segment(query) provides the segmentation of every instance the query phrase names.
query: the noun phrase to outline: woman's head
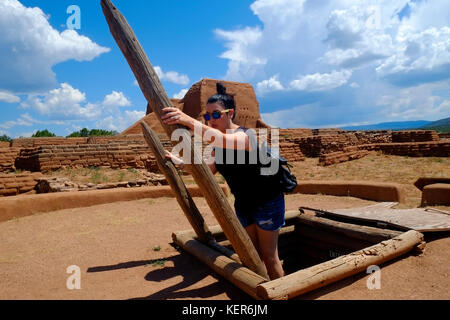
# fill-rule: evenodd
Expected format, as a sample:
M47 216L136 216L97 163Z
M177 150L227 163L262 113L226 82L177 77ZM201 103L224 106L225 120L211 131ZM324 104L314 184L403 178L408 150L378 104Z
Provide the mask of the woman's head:
M212 127L223 131L227 129L231 126L232 122L235 118L235 114L236 108L234 98L230 95L226 93L226 89L224 85L220 83L217 83L217 93L209 98L207 102L206 109L207 118L208 124Z
M217 94L216 94L212 96L208 99L207 104L214 104L216 103L222 106L224 111L225 110L233 110L233 116L232 120L234 120L235 116L236 108L234 97L226 93L226 87L221 83L217 83L216 87L217 89Z

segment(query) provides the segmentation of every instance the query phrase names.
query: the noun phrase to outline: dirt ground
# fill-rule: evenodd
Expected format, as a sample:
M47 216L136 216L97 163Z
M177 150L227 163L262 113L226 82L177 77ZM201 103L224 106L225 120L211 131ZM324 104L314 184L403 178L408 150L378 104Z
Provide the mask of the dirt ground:
M235 300L249 300L247 295L187 253L178 251L171 244L171 232L191 229L175 199L159 198L106 204L87 208L71 209L36 215L0 223L0 299L92 299L96 300L111 299L140 299L161 300L184 299ZM449 232L436 236L426 235L427 245L423 255L409 254L381 266L381 290L369 290L366 284L369 274L360 274L301 296L302 299L450 299L450 243ZM360 207L375 203L355 198L297 194L286 196L287 210L295 210L300 206L326 209ZM67 268L74 265L81 269L81 290L69 290L66 285L71 274L67 273ZM217 225L216 221L204 199L194 198L208 225Z

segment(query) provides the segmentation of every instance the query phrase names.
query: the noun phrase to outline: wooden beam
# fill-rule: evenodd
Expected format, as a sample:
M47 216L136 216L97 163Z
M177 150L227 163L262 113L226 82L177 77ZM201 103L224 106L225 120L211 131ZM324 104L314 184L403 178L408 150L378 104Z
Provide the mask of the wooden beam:
M423 234L416 231L409 231L390 240L384 241L378 244L320 264L269 282L258 285L257 290L257 295L263 299L289 299L340 280L350 276L365 271L370 265L379 265L402 255L411 250L423 241Z
M298 223L307 225L319 229L332 231L349 237L354 238L372 243L378 243L382 241L390 239L397 236L401 234L402 232L372 227L365 226L361 226L353 224L340 222L325 218L304 215L300 215L297 219Z
M211 171L198 153L187 129L181 137L184 141L190 141L191 151L191 162L190 169L192 176L203 192L206 200L216 218L223 229L225 234L232 244L233 248L247 267L263 277L268 278L265 267L245 230L240 223L225 195L216 181ZM101 5L112 35L126 58L133 72L146 99L169 137L171 137L174 130L183 127L165 125L161 119L163 109L172 105L158 77L132 29L124 17L110 0L101 0Z
M156 160L160 169L164 174L176 197L179 204L200 241L204 242L215 241L214 238L204 220L183 181L179 175L173 163L165 158L165 151L163 146L157 135L144 121L141 121L144 137L156 158Z

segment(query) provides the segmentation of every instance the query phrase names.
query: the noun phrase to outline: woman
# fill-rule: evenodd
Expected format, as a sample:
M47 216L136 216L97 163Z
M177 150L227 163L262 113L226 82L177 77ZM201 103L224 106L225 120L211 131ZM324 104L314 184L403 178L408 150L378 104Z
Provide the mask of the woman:
M284 276L284 272L278 253L278 242L279 230L285 223L284 217L285 211L284 195L279 188L279 183L275 175L261 175L261 162L250 161L252 153L259 151L245 128L233 123L236 115L236 108L234 98L226 93L226 88L218 82L217 87L217 93L208 100L204 117L208 125L204 125L176 108L165 108L162 119L166 125L173 125L177 124L186 126L193 130L201 125L202 135L207 131L209 136L214 136L211 143L214 149L212 161L208 161L210 169L214 174L218 172L225 178L235 198L235 208L237 216L248 234L266 267L269 276L272 280ZM183 164L182 160L168 152L167 157L172 159L175 164ZM245 157L244 164L241 160Z

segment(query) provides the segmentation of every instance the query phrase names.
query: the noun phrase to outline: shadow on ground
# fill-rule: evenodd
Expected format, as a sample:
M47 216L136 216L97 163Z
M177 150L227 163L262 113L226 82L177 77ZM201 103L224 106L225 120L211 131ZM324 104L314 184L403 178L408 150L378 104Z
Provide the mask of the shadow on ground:
M251 297L228 281L220 276L193 257L183 252L179 254L168 258L163 258L164 261L173 263L173 267L164 267L153 270L145 276L145 281L156 282L162 282L176 277L183 276L182 282L176 284L168 287L144 297L137 297L130 300L161 300L184 299L205 299L225 295L232 300L251 300ZM162 260L144 260L140 261L133 261L107 266L101 266L88 268L87 272L104 272L122 269L126 269L150 265L160 262ZM199 287L198 283L208 277L209 276L214 278L213 283Z

